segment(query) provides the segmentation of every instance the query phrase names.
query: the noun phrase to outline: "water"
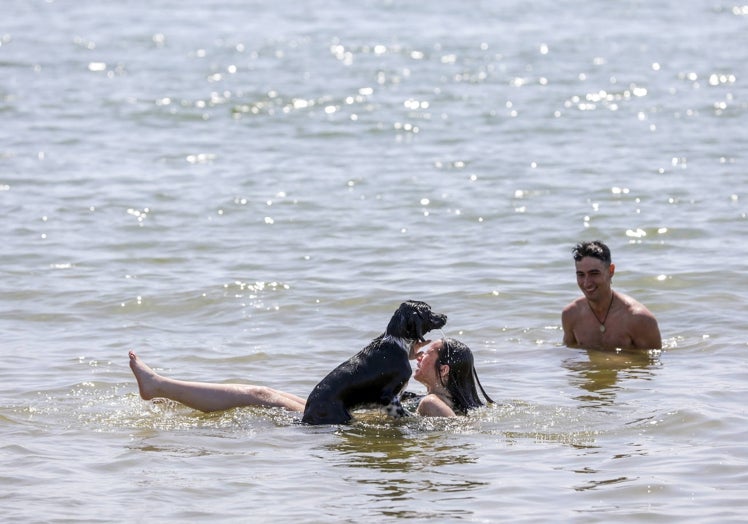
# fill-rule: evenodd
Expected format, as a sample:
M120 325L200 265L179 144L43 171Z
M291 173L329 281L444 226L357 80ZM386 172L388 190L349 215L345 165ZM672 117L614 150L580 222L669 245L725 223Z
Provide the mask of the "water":
M26 522L329 521L610 522L743 522L748 508L745 335L746 212L748 7L736 1L483 3L374 1L281 3L245 2L74 3L6 0L0 38L0 201L3 213L0 313L0 448L3 519ZM445 331L473 348L481 380L498 404L466 419L389 421L375 413L362 413L350 427L302 427L296 416L271 410L241 409L206 416L178 405L142 402L126 361L129 347L164 374L189 380L261 382L304 396L325 373L381 332L400 301L413 297L450 316ZM660 355L605 354L561 347L560 309L577 295L570 249L579 239L605 239L617 265L614 287L643 301L657 315L666 345Z

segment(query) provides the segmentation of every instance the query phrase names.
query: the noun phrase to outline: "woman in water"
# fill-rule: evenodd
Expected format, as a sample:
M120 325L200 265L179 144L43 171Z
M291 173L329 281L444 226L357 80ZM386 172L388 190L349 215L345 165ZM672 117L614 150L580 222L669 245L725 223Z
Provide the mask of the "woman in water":
M423 416L453 417L484 405L477 393L476 383L489 404L494 402L483 390L474 368L474 360L471 350L462 342L448 338L417 344L415 350L417 365L412 377L426 387L427 393L419 400L416 412ZM145 400L164 398L179 402L193 409L210 412L250 406L283 408L290 411L304 412L305 398L264 386L241 384L193 382L173 379L159 375L139 358L134 351L129 351L130 366L137 380L140 396Z

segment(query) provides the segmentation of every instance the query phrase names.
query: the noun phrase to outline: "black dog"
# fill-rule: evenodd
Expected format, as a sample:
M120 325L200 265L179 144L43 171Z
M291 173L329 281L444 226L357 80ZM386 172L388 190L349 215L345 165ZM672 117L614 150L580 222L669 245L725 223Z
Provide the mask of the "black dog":
M341 424L349 422L352 418L349 409L369 405L385 406L389 415L401 417L407 415L400 403L400 396L412 373L408 355L415 340L424 341L423 335L431 330L443 327L447 320L446 315L433 313L429 305L419 301L408 301L401 304L392 317L385 332L373 340L357 354L337 367L316 385L307 400L302 422L315 425L326 424Z

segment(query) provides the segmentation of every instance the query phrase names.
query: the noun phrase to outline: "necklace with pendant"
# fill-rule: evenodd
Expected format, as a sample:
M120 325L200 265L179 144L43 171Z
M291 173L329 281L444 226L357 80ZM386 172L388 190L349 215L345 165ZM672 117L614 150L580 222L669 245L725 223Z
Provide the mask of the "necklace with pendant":
M600 325L599 329L601 333L605 333L606 329L605 324L608 315L611 309L614 300L615 294L612 294L610 303L605 315L601 321L597 316L591 305L588 300L588 303L591 311Z

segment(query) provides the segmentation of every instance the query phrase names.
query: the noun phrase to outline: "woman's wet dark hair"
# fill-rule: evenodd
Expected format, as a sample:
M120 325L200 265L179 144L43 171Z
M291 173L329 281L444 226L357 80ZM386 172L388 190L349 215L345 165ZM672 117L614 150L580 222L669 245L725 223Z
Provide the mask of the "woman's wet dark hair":
M476 388L477 384L486 400L490 404L495 403L486 393L481 385L474 367L474 359L471 350L463 343L453 338L444 338L438 354L437 367L437 376L441 377L438 367L440 365L449 365L449 372L445 386L451 396L455 411L465 414L468 410L478 408L484 405L479 396Z

